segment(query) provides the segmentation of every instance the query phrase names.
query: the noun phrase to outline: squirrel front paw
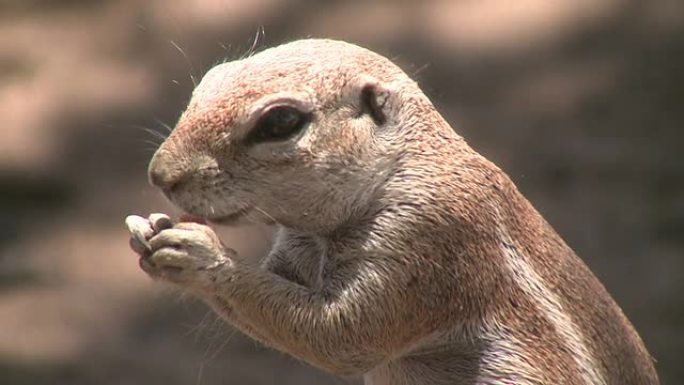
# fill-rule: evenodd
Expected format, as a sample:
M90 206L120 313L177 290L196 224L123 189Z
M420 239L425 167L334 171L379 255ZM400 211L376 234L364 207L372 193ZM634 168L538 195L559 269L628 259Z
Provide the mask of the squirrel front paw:
M190 287L211 285L215 281L217 271L227 266L231 266L236 252L225 247L216 234L209 226L192 222L173 223L169 217L163 214L153 214L147 219L137 216L130 216L126 218L126 224L131 234L130 247L140 256L139 263L142 269L151 277L168 281L184 286Z

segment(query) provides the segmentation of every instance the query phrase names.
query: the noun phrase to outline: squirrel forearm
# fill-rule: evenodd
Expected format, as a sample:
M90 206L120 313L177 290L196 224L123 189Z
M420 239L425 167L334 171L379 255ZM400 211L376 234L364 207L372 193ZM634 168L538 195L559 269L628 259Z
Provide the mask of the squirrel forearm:
M396 352L407 348L419 336L425 336L424 324L412 324L413 316L402 310L408 308L415 309L416 304L407 305L411 295L404 286L404 295L389 295L381 289L384 283L367 279L358 279L356 284L335 287L334 283L320 290L309 288L287 280L271 272L237 263L221 274L221 278L217 279L214 295L226 301L270 344L283 347L285 351L333 372L345 374L358 374L369 370ZM353 271L363 270L361 265L348 269L347 276Z
M265 344L281 351L288 351L284 347L277 343L274 338L270 337L262 330L258 330L250 323L248 319L235 310L234 307L226 298L220 287L213 287L197 293L203 300L227 322L244 333ZM311 281L315 280L315 277L309 277L297 269L298 266L291 262L295 255L282 255L282 249L267 256L261 266L255 269L261 270L265 273L269 273L274 276L278 276L288 281L300 283L304 280ZM310 251L299 256L305 256L309 265L313 257ZM225 277L218 275L216 281L222 281ZM300 252L307 251L303 247L295 250Z
M265 345L270 346L275 349L284 350L281 346L275 343L271 338L267 338L264 334L254 328L245 318L240 316L228 302L219 295L200 295L207 304L228 323L232 326L237 329Z

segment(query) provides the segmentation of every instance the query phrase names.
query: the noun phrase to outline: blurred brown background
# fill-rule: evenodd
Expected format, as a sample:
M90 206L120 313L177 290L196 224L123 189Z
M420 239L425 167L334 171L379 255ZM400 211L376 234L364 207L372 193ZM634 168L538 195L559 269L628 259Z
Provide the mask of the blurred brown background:
M146 164L159 140L146 130L165 133L182 111L192 89L191 75L198 78L214 63L238 58L249 49L259 28L266 29L256 49L307 36L342 38L386 54L415 76L443 114L474 147L505 169L526 195L595 271L635 324L656 360L663 384L684 383L684 126L684 3L680 0L456 0L450 1L160 0L98 1L0 0L0 317L0 383L15 384L353 384L357 380L333 378L292 359L260 347L222 324L203 304L147 280L128 248L123 222L125 214L172 210L146 182ZM268 248L268 228L225 230L224 240L246 254L256 256Z

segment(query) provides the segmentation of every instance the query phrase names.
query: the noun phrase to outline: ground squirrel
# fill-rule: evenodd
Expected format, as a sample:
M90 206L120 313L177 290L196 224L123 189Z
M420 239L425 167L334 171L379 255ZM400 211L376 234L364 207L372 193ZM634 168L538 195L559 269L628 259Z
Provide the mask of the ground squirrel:
M149 166L150 180L174 203L190 214L218 223L234 224L241 219L276 224L278 230L273 249L259 267L240 262L207 225L190 222L173 223L167 216L128 217L132 247L140 256L140 265L150 276L174 283L204 300L231 324L260 341L335 374L364 376L366 384L646 385L659 383L651 358L633 327L593 274L522 195L504 172L470 148L443 118L413 80L386 58L360 47L339 41L308 39L271 48L247 58L218 65L205 74L173 132L156 152Z

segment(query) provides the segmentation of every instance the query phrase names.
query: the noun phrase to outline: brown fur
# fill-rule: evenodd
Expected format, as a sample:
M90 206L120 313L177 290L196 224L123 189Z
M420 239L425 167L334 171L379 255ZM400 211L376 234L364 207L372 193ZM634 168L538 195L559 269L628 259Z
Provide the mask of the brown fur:
M176 283L203 298L229 322L259 340L328 371L344 375L364 375L367 384L445 384L650 385L659 383L652 360L634 329L594 275L535 210L501 170L471 149L449 126L412 80L385 58L351 44L328 40L302 40L261 52L249 58L216 66L205 76L173 133L156 153L150 165L151 180L164 190L169 199L190 213L218 221L241 217L280 226L275 246L260 269L236 261L207 226L185 223L154 233L150 252L142 252L141 265L150 275ZM250 145L243 140L266 105L284 99L312 112L314 118L301 135L285 142ZM380 124L362 111L360 95L364 86L373 89L386 120Z

